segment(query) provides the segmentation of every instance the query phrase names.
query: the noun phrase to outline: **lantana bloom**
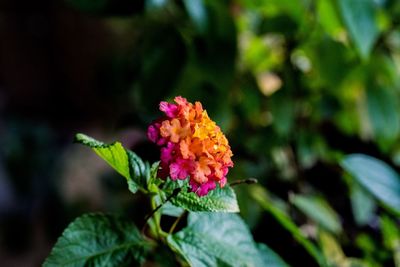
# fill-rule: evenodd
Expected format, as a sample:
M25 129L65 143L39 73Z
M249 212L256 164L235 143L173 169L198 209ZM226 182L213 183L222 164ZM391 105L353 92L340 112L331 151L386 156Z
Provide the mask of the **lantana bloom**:
M174 100L175 104L162 101L159 106L161 111L166 115L152 123L148 128L147 135L150 140L161 147L160 166L158 174L160 178L165 179L169 176L173 180L182 179L180 180L189 179L190 190L200 196L208 195L208 192L216 188L218 183L221 188L226 184L226 176L228 172L228 168L234 166L231 158L233 154L225 136L215 122L210 119L206 111L202 107L200 102L191 103L181 96L177 96Z

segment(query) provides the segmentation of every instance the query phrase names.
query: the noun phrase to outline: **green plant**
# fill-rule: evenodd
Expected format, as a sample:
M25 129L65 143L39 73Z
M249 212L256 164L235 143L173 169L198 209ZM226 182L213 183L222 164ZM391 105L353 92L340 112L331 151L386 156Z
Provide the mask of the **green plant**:
M286 265L277 255L264 244L256 243L246 225L236 213L239 209L235 193L231 186L226 181L227 168L232 166L230 149L226 139L198 102L193 106L184 99L174 98L178 105L161 102L160 108L170 118L164 118L162 124L156 121L149 128L149 139L163 146L161 153L161 162L151 164L143 161L133 152L124 148L118 141L108 145L83 134L77 134L75 141L91 148L121 175L126 178L129 190L134 194L140 192L148 197L152 211L144 218L144 224L139 227L121 216L105 214L87 214L80 217L69 225L57 242L43 266L126 266L143 264L147 259L152 258L161 250L167 250L175 255L177 262L184 266L267 266L271 264L278 266ZM161 221L164 215L175 217L175 221L167 230ZM180 220L187 217L187 225L183 229L175 230Z
M56 243L43 266L119 266L140 265L150 260L165 264L172 253L176 257L169 264L179 263L184 266L288 266L285 262L265 244L255 242L249 229L237 213L240 209L232 186L244 183L255 183L255 179L240 180L227 184L226 177L228 168L233 166L231 159L232 154L227 139L198 103L192 104L182 97L177 97L174 104L161 101L160 108L166 116L152 123L147 130L149 139L161 147L161 161L152 164L145 162L133 152L123 147L120 142L106 144L83 134L76 134L75 141L89 147L126 179L128 188L133 194L140 193L148 197L151 209L139 227L122 215L116 215L96 213L83 215L70 224ZM341 162L342 167L351 175L346 176L351 192L351 200L356 222L361 225L370 221L376 205L380 204L390 213L381 217L384 243L388 250L393 252L395 264L399 264L399 232L390 214L399 216L400 198L400 182L398 174L386 164L372 157L360 154L353 154L345 157ZM286 203L270 197L264 187L258 186L251 189L251 198L275 218L314 259L321 266L368 266L367 262L361 259L346 256L336 238L344 231L338 216L329 203L319 196L291 195L290 202L317 225L317 244L311 241L299 227L288 217ZM367 252L368 248L368 237L359 236L359 246ZM174 217L174 222L167 227L162 220L164 216ZM177 227L184 217L187 221L186 226Z

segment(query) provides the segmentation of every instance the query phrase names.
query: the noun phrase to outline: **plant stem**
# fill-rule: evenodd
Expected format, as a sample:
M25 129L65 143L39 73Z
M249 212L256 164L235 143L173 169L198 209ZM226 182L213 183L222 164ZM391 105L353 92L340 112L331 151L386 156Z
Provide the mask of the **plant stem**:
M254 178L247 178L249 179L238 180L233 182L229 184L231 187L242 184L253 184L258 183L258 180Z
M187 210L185 210L175 221L171 227L169 231L169 234L172 234L178 224L183 217L187 214Z
M156 205L155 201L153 202L154 197L152 197L152 206L153 210L145 217L145 221L146 221L150 218L166 203L178 194L181 190L180 188L176 188L171 195L167 198L165 202L157 206L154 205Z
M145 221L147 222L151 218L154 225L157 238L160 239L161 226L160 225L160 216L157 215L159 214L156 214L157 211L162 205L157 206L156 201L156 196L153 196L151 199L152 212L146 216Z
M151 197L151 203L152 211L147 215L146 216L144 220L145 222L142 230L143 234L145 230L148 224L149 224L153 236L160 240L163 238L165 238L168 234L161 229L161 225L160 224L161 220L161 216L157 212L163 205L169 201L174 197L178 195L181 190L182 189L178 188L173 191L173 193L161 204L157 205L156 198L160 195L156 194ZM152 219L150 223L149 219Z

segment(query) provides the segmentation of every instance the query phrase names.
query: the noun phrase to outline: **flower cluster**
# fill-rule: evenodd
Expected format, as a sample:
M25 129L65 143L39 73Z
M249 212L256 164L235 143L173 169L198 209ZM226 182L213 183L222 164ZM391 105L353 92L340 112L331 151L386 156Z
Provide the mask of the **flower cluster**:
M179 179L183 180L189 178L189 183L191 190L200 196L207 195L209 191L216 188L217 182L222 188L226 183L226 176L228 172L228 168L233 166L231 149L226 138L214 121L210 119L207 113L202 107L201 102L190 103L184 98L179 96L174 99L175 103L161 102L160 109L166 116L154 122L149 126L147 134L149 139L161 147L161 160L159 173L159 177L164 179L168 176L173 180Z

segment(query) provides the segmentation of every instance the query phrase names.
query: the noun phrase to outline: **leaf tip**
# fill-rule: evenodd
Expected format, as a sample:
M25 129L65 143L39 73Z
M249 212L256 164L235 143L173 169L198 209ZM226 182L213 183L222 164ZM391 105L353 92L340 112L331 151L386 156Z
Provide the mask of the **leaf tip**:
M76 134L75 135L73 141L73 143L81 143L85 140L88 139L88 136L82 133L78 133Z

